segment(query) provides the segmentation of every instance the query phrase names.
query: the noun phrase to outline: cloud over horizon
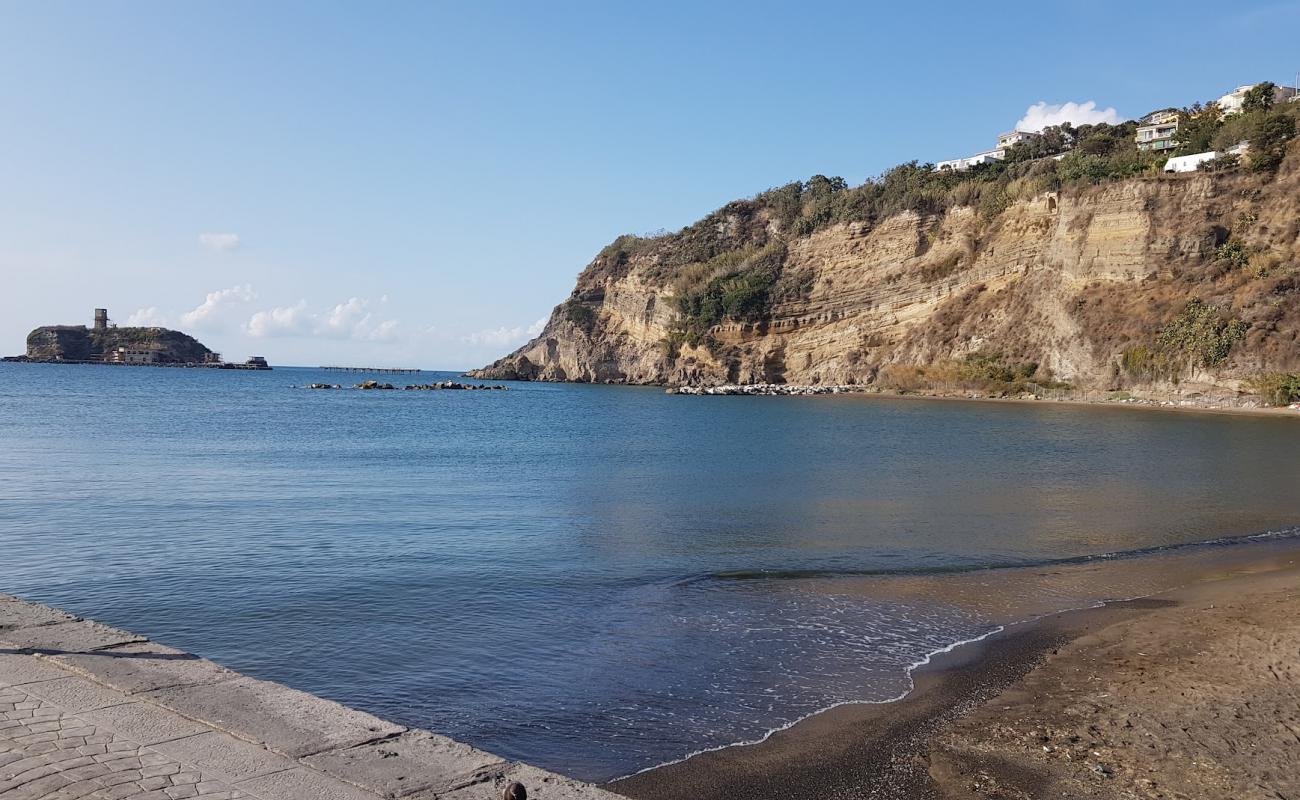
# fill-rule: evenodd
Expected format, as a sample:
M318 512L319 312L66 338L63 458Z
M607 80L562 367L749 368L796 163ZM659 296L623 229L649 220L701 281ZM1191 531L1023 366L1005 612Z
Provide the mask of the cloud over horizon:
M236 249L241 245L241 240L237 233L229 233L206 232L199 234L198 239L201 246L213 252L228 252Z
M248 306L259 297L250 283L208 292L201 304L181 314L170 314L154 306L139 309L128 317L126 324L130 326L178 327L182 330L238 332L252 338L311 337L368 342L386 342L395 340L401 325L397 319L383 318L378 312L388 301L387 294L377 301L354 297L318 312L311 310L305 298L293 304L256 310L250 316Z
M218 327L229 319L228 310L250 303L258 297L250 283L210 292L206 295L204 302L192 310L181 315L180 320L182 325L200 329Z
M1058 104L1049 104L1043 101L1030 106L1023 117L1015 124L1015 130L1030 132L1039 132L1046 128L1068 122L1073 125L1096 124L1100 123L1117 124L1123 119L1113 106L1098 110L1096 101L1091 100L1083 103L1069 102Z
M477 346L484 346L496 348L513 347L524 343L540 334L545 327L549 318L543 317L526 327L522 326L509 327L503 326L493 329L487 329L475 332L461 338L464 342Z
M210 331L236 327L244 305L256 299L257 295L250 283L208 292L201 303L192 309L174 316L154 306L138 309L127 318L126 325L149 327L177 327Z
M394 340L401 323L395 319L380 319L374 309L388 301L386 295L376 302L363 298L353 297L320 313L310 311L306 299L290 306L282 306L253 313L243 328L250 337L259 338L295 336L318 336L336 339L347 339L376 342Z

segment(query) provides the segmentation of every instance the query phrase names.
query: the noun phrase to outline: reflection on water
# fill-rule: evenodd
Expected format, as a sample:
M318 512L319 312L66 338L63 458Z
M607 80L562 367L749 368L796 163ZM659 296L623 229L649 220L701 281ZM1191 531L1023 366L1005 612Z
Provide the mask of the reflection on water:
M0 365L0 587L155 636L242 670L584 777L610 778L709 746L750 738L833 702L890 698L907 686L906 667L937 647L987 632L1002 622L1179 580L1180 567L1079 564L976 572L943 572L979 565L1020 565L1290 528L1300 522L1300 426L1289 420L858 398L673 398L653 389L522 384L494 393L313 392L290 387L332 378L308 369L261 373ZM771 572L821 574L935 570L937 574L775 579ZM1168 564L1207 556L1177 551L1158 560Z
M1088 607L1103 601L1142 597L1187 586L1192 582L1218 579L1242 572L1289 564L1300 558L1300 527L1255 536L1241 537L1151 551L1134 551L1096 559L1079 559L1042 565L968 570L957 572L826 576L792 581L807 591L845 597L894 600L905 603L921 602L958 608L989 625L1004 625L1070 609Z

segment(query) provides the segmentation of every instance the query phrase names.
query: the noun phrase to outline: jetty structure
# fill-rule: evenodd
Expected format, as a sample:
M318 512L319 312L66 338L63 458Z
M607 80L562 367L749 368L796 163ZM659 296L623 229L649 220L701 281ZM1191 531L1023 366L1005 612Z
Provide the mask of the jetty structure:
M617 795L520 762L513 762L429 731L410 728L282 685L248 677L192 654L169 648L138 635L0 593L0 798L104 797L149 799L178 798L269 800L502 800L616 800Z
M7 357L2 360L10 362L213 368L217 369L270 370L270 365L263 356L253 356L242 362L229 362L188 334L156 326L143 327L137 326L119 327L111 322L106 308L95 308L92 327L81 325L55 325L38 327L27 336L25 355Z
M356 373L402 374L417 374L424 371L418 368L368 367L328 366L322 366L318 369L329 371Z

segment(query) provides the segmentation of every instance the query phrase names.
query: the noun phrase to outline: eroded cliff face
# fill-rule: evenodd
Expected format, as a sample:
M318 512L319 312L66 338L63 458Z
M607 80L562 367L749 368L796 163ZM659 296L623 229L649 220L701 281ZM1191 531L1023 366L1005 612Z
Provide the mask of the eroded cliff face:
M1293 154L1277 177L1196 174L1150 178L1043 194L1014 204L990 220L963 206L933 216L907 212L879 222L840 224L800 238L773 230L771 220L720 218L719 232L734 222L737 247L756 224L782 243L781 286L759 320L725 320L711 329L708 343L673 342L681 320L677 297L681 269L665 269L662 249L648 247L628 258L605 251L583 272L569 301L557 307L540 337L473 375L499 379L669 384L782 382L796 384L884 384L977 354L995 353L1008 362L1040 364L1040 374L1085 390L1178 383L1233 389L1260 371L1300 371L1300 155ZM1245 324L1245 334L1213 368L1191 362L1182 374L1130 369L1131 353L1153 348L1173 319L1196 299ZM1221 244L1239 243L1245 256L1226 259Z

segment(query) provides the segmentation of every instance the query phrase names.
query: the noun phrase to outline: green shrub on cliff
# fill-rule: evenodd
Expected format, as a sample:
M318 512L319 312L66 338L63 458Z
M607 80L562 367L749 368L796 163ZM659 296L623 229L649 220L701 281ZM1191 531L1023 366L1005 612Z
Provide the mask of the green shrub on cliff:
M1234 345L1243 339L1249 326L1245 321L1229 317L1222 309L1192 298L1177 316L1163 327L1157 336L1154 346L1134 345L1122 351L1117 363L1117 369L1131 379L1139 381L1169 381L1177 383L1189 366L1211 369L1221 366L1225 363Z
M1171 361L1169 354L1162 350L1150 348L1144 345L1136 345L1122 351L1118 364L1119 369L1130 378L1141 381L1162 381L1177 380L1181 371L1181 364L1176 364Z
M1039 367L1038 362L1009 362L1002 352L981 352L967 354L958 369L962 378L967 381L1001 384L1009 384L1022 383L1032 378L1038 373Z
M595 325L597 317L596 313L592 307L574 297L565 302L564 309L565 319L590 335Z
M1197 299L1191 299L1184 308L1182 312L1163 329L1157 338L1157 342L1167 353L1179 355L1192 364L1209 369L1221 366L1227 359L1233 346L1244 337L1249 325L1242 320L1230 318L1219 308Z
M738 321L754 321L766 316L769 304L769 292L777 277L775 272L762 268L714 278L698 290L677 297L678 309L681 315L674 330L686 344L697 345L703 343L712 328L727 319Z
M1255 377L1248 382L1248 386L1262 397L1267 404L1277 406L1284 406L1296 402L1300 402L1300 374L1270 373Z
M1013 360L1001 351L982 351L968 354L959 361L947 360L925 366L889 365L883 368L879 376L879 382L902 392L917 391L979 391L992 396L1015 396L1026 394L1040 396L1047 390L1068 389L1071 385L1054 380L1049 370L1042 369L1037 362Z
M1241 240L1234 237L1227 240L1217 248L1215 254L1217 259L1225 263L1232 268L1241 268L1246 266L1250 259L1250 253L1246 246Z

